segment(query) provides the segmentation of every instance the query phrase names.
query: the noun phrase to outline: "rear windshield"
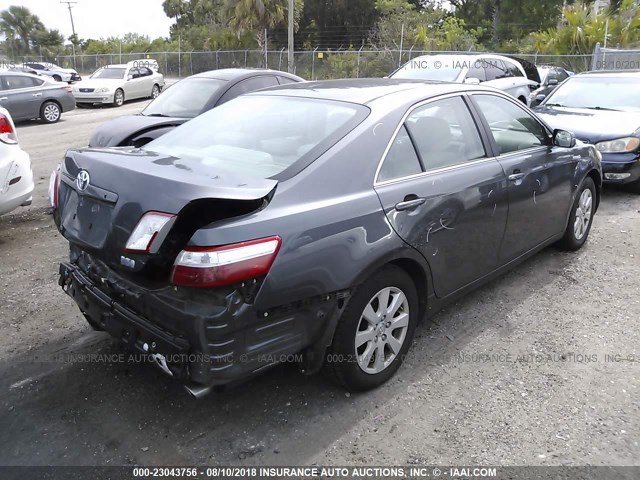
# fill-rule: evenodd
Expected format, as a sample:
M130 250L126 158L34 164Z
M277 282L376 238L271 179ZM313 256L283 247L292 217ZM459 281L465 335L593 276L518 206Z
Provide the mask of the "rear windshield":
M572 108L584 108L627 111L640 111L640 77L605 77L584 75L570 78L560 86L548 97L545 104Z
M126 70L125 68L103 68L93 73L90 77L91 78L117 79L123 79L125 74Z
M200 114L213 96L220 88L228 82L224 80L205 78L188 78L175 84L169 88L148 105L146 109L141 113L144 115L150 115L185 118L192 118Z
M236 98L199 116L144 146L145 150L179 158L184 161L186 168L210 170L214 172L219 169L241 174L263 178L286 179L298 173L366 118L369 112L367 107L350 103L307 98L261 95L249 95Z

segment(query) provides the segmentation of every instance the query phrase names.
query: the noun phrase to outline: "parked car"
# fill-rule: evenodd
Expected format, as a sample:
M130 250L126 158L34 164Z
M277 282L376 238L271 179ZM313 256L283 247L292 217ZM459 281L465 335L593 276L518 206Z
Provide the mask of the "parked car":
M14 123L8 110L0 106L0 216L8 213L20 206L27 206L31 204L34 184L29 155L20 148Z
M107 331L137 351L148 354L167 373L186 382L197 397L213 386L249 377L302 351L302 368L308 373L317 371L325 361L348 390L367 390L383 383L397 371L409 347L418 320L554 242L575 251L585 244L600 197L601 173L596 148L577 142L570 132L550 129L521 103L496 89L477 86L381 79L356 79L292 84L243 95L201 115L140 148L75 149L68 151L58 173L54 221L70 245L70 260L61 264L59 285L76 301L92 327Z
M537 88L530 93L529 104L532 108L540 104L552 91L556 89L558 85L571 76L569 72L560 67L550 66L538 66L538 70L541 81L538 88Z
M553 92L535 109L539 116L555 128L569 129L582 141L594 144L603 157L602 164L605 183L628 184L640 194L640 71L595 71L578 74L569 78Z
M52 81L48 78L19 72L0 72L0 105L7 109L15 121L39 119L44 123L54 123L60 120L62 113L75 109L75 101L69 85Z
M93 132L88 145L94 147L127 146L142 146L196 116L228 101L243 93L282 84L302 82L304 79L288 73L274 70L233 68L210 71L191 76L174 84L148 105L139 115L125 116L113 119L102 124Z
M75 69L62 68L52 63L44 62L24 62L22 66L25 68L29 68L35 70L40 75L51 77L54 81L71 83L72 82L80 81L81 77Z
M529 78L527 72L518 60L506 56L487 54L462 54L458 55L442 54L415 57L390 75L391 78L404 79L435 80L471 84L483 84L497 88L506 92L528 105L531 89L536 87L540 82L539 78L533 73L534 79Z
M110 104L117 107L122 106L125 101L140 98L157 98L165 84L163 74L146 66L139 66L150 62L148 59L139 61L133 61L126 64L108 65L97 70L87 79L73 85L73 92L77 105Z

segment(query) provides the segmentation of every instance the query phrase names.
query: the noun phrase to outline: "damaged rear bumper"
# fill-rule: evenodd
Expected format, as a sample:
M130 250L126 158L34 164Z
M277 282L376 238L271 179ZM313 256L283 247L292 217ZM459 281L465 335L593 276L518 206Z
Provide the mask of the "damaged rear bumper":
M61 263L59 283L93 325L107 332L137 353L150 355L163 370L183 382L207 386L222 385L244 379L270 366L280 363L301 360L300 352L306 349L317 353L317 346L331 336L340 300L340 295L328 295L301 303L267 311L258 311L246 302L245 293L233 288L225 290L180 289L170 286L155 289L145 288L131 282L99 262L89 261L89 256L82 253L77 262Z

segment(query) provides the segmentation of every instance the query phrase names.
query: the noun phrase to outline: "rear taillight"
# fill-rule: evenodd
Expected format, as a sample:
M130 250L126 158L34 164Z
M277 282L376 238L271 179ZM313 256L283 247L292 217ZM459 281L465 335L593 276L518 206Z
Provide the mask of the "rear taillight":
M261 276L268 273L275 259L281 244L281 239L277 236L265 238L228 245L215 247L187 247L177 256L172 273L172 283L179 286L206 288L223 286L237 283Z
M162 242L176 219L176 215L159 212L148 212L140 220L131 234L126 244L125 251L133 253L156 253Z
M53 209L58 209L58 195L60 179L60 165L58 165L56 169L52 172L50 176L48 193L49 195L49 203Z
M0 141L7 144L13 144L17 143L17 136L13 126L10 120L4 115L0 113Z

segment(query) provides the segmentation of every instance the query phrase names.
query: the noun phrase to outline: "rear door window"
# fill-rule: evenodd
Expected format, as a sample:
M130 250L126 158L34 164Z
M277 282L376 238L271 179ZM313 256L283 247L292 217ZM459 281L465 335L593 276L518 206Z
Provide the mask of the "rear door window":
M378 175L377 182L383 182L406 177L421 173L423 170L413 144L405 126L403 125L397 135L383 162Z
M509 75L502 61L498 59L485 59L483 60L485 67L487 81L508 77Z
M451 97L445 99L434 101L416 109L408 118L406 122L407 128L415 145L425 170L443 168L479 159L486 156L483 144L476 125L471 114L464 101L461 97Z
M17 76L13 76L9 75L9 76L4 77L4 85L6 90L14 90L18 89L31 88L39 85L36 79L29 77Z

